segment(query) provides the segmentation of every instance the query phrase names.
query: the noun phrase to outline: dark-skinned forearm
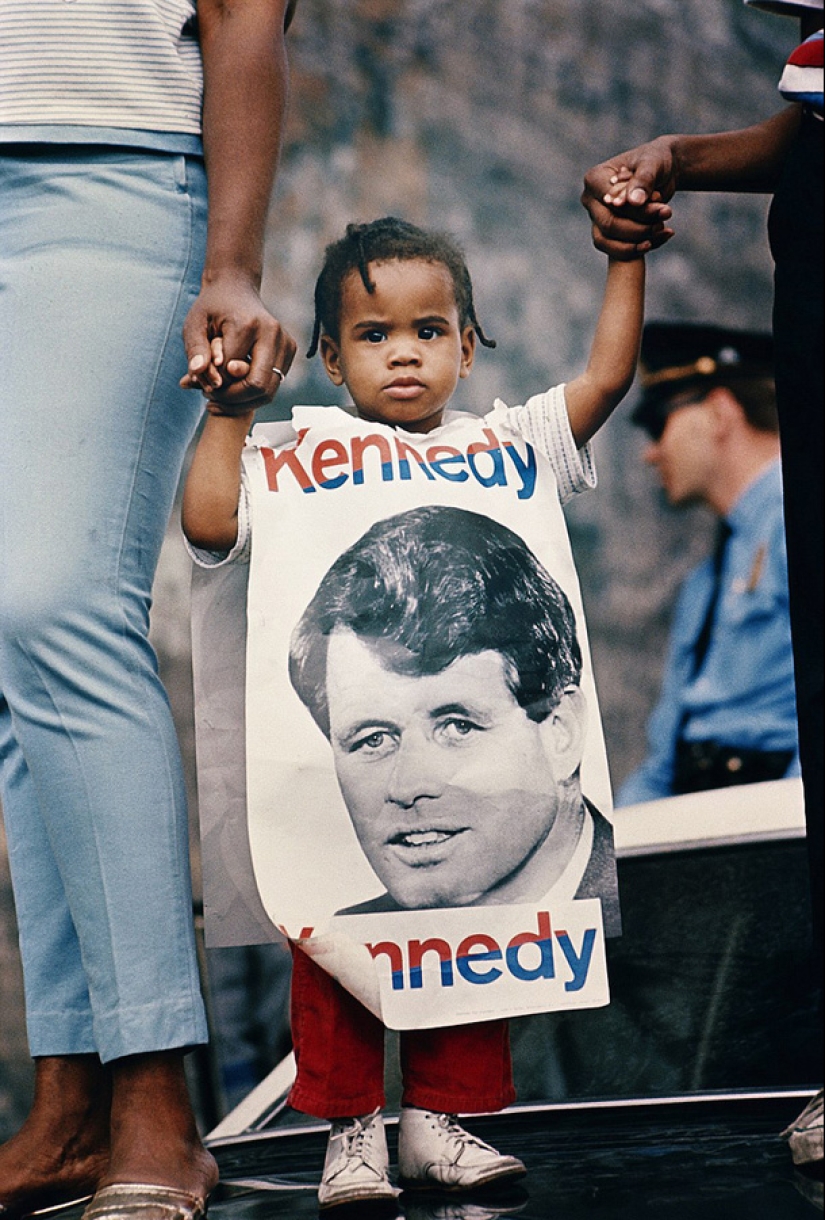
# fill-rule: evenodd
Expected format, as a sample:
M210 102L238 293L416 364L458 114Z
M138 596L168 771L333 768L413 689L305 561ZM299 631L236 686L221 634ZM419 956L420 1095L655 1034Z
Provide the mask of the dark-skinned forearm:
M204 73L203 137L208 184L208 222L204 285L223 275L238 275L260 285L266 220L280 149L288 86L288 69L283 30L286 5L282 0L200 0L198 10Z
M775 190L784 160L798 129L801 113L797 106L790 106L767 121L749 128L736 131L703 135L681 135L662 137L670 146L674 160L677 190L771 193Z
M218 413L213 408L208 416L194 453L184 488L182 511L182 525L187 538L196 546L207 550L228 551L236 544L238 525L237 514L241 482L241 458L247 434L255 416L251 410L231 417Z
M585 372L567 384L565 394L571 428L577 447L581 448L595 435L627 393L633 381L637 365L644 318L645 284L645 263L642 258L632 261L610 260L603 301Z

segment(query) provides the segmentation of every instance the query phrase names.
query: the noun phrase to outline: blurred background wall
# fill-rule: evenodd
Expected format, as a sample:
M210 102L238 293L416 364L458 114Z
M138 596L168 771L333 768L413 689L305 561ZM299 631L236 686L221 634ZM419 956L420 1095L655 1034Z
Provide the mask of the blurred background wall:
M306 350L312 324L312 291L325 244L339 236L347 222L392 213L455 233L466 247L482 325L499 342L495 352L482 352L471 380L462 384L459 405L485 411L499 394L511 405L580 371L592 337L605 263L590 245L588 220L578 201L583 173L593 163L662 132L726 130L756 122L780 108L774 82L797 33L794 22L749 11L736 0L301 0L291 42L292 100L285 150L271 217L264 297ZM658 688L674 590L707 545L711 523L699 512L670 512L640 461L642 438L627 422L633 393L596 440L601 488L572 506L568 517L583 588L610 758L617 784L644 754L644 724ZM768 202L764 197L688 196L676 200L676 239L649 260L648 317L770 328L771 270L765 227ZM196 825L188 622L188 563L173 522L158 575L153 628L186 757ZM0 1140L9 1134L24 1113L30 1085L8 871L0 833ZM267 418L284 417L293 404L337 401L319 365L300 357Z

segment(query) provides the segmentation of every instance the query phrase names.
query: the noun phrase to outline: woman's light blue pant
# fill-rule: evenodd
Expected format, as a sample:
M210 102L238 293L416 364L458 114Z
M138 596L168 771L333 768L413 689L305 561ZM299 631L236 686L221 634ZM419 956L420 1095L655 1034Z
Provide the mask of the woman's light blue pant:
M185 798L177 741L147 634L152 581L185 450L201 411L199 397L177 388L184 365L181 324L198 290L205 228L204 168L197 159L116 149L50 146L0 149L0 775L23 957L30 1047L34 1056L97 1052L104 1062L130 1054L183 1047L206 1040L194 945Z

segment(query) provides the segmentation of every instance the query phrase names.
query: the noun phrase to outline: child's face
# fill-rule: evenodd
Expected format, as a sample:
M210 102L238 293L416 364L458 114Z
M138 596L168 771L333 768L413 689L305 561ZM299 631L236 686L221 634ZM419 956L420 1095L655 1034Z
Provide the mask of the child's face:
M350 272L343 284L339 342L323 335L320 349L332 383L347 387L361 417L418 432L428 432L440 425L444 410L460 379L470 375L475 351L475 335L471 326L461 329L453 280L445 265L418 260L370 263L369 273L376 292L368 294L357 271Z

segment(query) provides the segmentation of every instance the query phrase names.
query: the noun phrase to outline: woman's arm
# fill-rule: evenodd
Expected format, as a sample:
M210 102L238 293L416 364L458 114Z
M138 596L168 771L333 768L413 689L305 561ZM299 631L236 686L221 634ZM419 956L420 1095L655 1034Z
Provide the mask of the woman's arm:
M182 512L183 530L189 542L197 548L209 551L230 551L238 539L238 507L241 488L241 458L247 434L254 417L254 411L249 409L239 414L229 415L215 411L210 411L199 439L185 483Z
M592 217L594 244L611 257L631 258L663 244L674 234L666 223L670 218L668 202L678 190L749 192L772 192L775 188L782 165L798 128L801 110L794 104L764 122L745 129L704 135L663 135L643 145L617 155L587 171L582 201ZM626 180L617 181L622 166L630 171ZM653 202L657 192L662 202Z
M602 306L586 370L583 374L566 385L565 394L572 433L578 446L582 447L593 437L628 391L633 381L638 361L644 317L645 267L644 259L638 258L632 261L609 260L607 278Z
M295 343L265 307L260 297L265 227L280 149L288 86L288 70L284 34L295 5L284 0L198 0L198 24L204 71L203 136L208 185L207 249L201 291L183 326L189 372L186 384L196 383L215 401L232 410L261 405L271 399L281 382L273 367L287 373L295 353ZM222 378L210 356L210 339L223 337L224 368L231 378ZM253 357L245 374L230 362Z

